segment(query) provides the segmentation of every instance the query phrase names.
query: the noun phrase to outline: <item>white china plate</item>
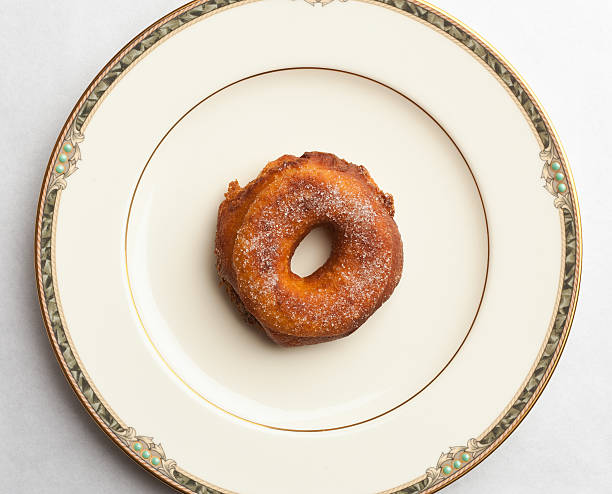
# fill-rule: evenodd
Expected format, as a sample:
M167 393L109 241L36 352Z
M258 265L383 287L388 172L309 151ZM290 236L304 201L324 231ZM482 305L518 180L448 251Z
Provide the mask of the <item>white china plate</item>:
M474 32L431 5L403 0L330 2L313 6L302 0L193 2L161 19L132 41L103 69L76 105L58 139L45 174L36 225L36 266L41 308L51 342L69 382L94 419L124 451L166 483L183 492L310 493L434 492L461 476L491 453L517 426L544 388L561 354L571 323L579 287L581 244L578 204L567 161L551 124L529 88L501 56ZM381 189L394 195L397 223L405 245L403 277L391 298L353 335L333 342L298 348L280 348L243 322L218 283L213 249L217 211L229 181L249 182L271 159L317 149L366 166ZM292 263L295 271L307 274L323 262L329 245L316 231L301 244Z

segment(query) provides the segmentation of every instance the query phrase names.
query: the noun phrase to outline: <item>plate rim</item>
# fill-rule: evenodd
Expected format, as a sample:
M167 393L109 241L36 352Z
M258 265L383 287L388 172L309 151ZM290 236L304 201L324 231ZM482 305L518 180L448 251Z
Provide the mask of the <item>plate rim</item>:
M516 429L535 404L552 376L566 344L574 317L580 288L582 261L582 234L580 212L575 185L566 154L551 120L532 90L519 73L485 38L440 8L421 0L356 0L361 2L384 7L410 17L438 32L468 51L487 68L510 94L530 124L543 148L541 157L544 161L543 178L549 186L553 176L544 175L548 166L555 159L561 163L566 176L567 190L563 196L549 188L560 214L562 239L566 238L566 223L573 225L575 264L570 272L562 272L557 299L547 334L530 372L511 402L480 437L489 433L516 401L539 362L560 309L561 291L569 275L571 291L559 337L548 364L533 393L508 426L490 443L484 445L475 439L470 439L467 446L456 447L441 456L437 466L427 470L425 475L383 492L430 493L437 492L467 473L497 449ZM87 122L104 96L145 52L192 23L232 7L254 2L259 0L193 0L162 17L143 30L122 47L98 73L79 98L71 111L58 136L49 158L40 191L35 223L34 259L37 290L43 322L54 353L70 386L94 421L125 454L151 474L173 488L186 493L194 492L198 482L210 493L229 491L180 470L174 461L166 458L160 444L155 444L151 438L140 436L130 427L125 427L113 413L111 408L98 393L82 365L80 370L91 393L106 410L116 424L124 430L121 437L107 425L95 410L71 373L60 348L49 310L46 290L57 291L52 269L55 254L51 248L56 215L47 223L49 247L48 280L43 277L46 273L43 259L44 215L49 195L55 191L54 198L58 196L65 185L64 178L69 175L70 167L64 172L55 171L61 150L68 136L78 142L77 118L81 118L79 129ZM445 23L477 44L515 80L532 105L543 126L539 131L526 110L504 80L483 57L445 29ZM199 8L202 12L174 26L165 27L166 32L147 46L137 49L138 53L122 67L121 63L139 43L175 18ZM466 451L473 453L468 463L449 474L442 471L442 462ZM154 465L142 459L132 446L142 440L148 449L159 456L160 463ZM94 97L84 117L81 112L96 88L113 68L117 68L115 77ZM304 0L312 5L329 3L334 0ZM562 267L566 267L566 241L563 245ZM185 486L177 482L175 472L184 478ZM548 145L543 144L542 133L548 136ZM64 336L71 347L70 336L67 331ZM56 305L55 309L61 319L61 308ZM80 361L77 355L72 354L78 366Z

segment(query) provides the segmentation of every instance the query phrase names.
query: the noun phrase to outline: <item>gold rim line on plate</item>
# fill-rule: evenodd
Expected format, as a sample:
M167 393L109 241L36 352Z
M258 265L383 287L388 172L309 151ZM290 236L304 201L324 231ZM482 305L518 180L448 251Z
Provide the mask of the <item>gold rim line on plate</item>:
M295 432L325 432L349 428L375 420L396 410L416 397L431 385L445 371L462 349L472 330L481 308L487 285L490 262L490 237L487 214L483 198L476 178L463 153L457 144L443 126L428 112L416 102L398 90L386 84L372 78L356 73L344 70L321 67L305 66L270 70L248 76L228 84L203 98L184 113L168 130L156 145L144 166L135 185L129 205L126 221L124 242L125 267L127 283L131 300L139 322L149 342L162 362L175 377L192 392L207 403L220 410L236 418L252 424L275 430ZM297 429L275 426L251 420L229 411L209 400L185 381L172 367L164 357L151 338L138 309L133 292L129 273L128 258L128 241L129 225L134 201L141 181L153 157L166 138L182 120L203 103L224 90L247 80L270 74L295 70L318 70L339 73L356 77L375 83L389 90L402 97L414 105L435 123L451 142L460 155L468 170L477 191L482 209L487 241L487 251L485 273L482 289L475 312L467 331L457 348L442 368L424 386L400 403L372 417L348 424L334 427L311 429Z
M471 37L475 39L502 64L508 69L534 104L558 152L566 173L566 178L572 202L576 242L576 256L571 296L565 322L560 333L560 340L542 378L521 413L516 417L495 442L489 445L483 453L439 484L418 492L435 492L465 474L477 465L496 449L516 428L533 406L548 382L557 364L566 343L575 312L580 286L582 254L582 232L578 200L572 173L569 167L567 157L555 129L536 96L520 75L502 55L487 41L473 30L441 9L423 1L411 0L413 5L422 7L436 15L446 19L462 29ZM150 465L144 462L133 452L118 440L114 432L104 423L89 404L69 372L55 341L43 291L41 267L41 227L48 184L53 170L54 159L57 155L63 139L86 99L114 65L126 55L127 51L139 41L159 28L167 21L204 3L202 0L194 0L163 17L144 30L124 46L97 75L79 99L62 129L51 154L41 188L36 218L35 243L35 271L40 304L46 331L61 368L74 392L97 424L121 450L150 473L177 490L187 493L192 491L175 480L162 474ZM247 3L246 1L220 8L186 23L182 28L229 8ZM421 23L420 19L396 7L373 1L369 3L389 8ZM221 488L214 486L177 467L177 471L221 492L229 492ZM428 28L433 29L451 40L451 36L429 23ZM412 485L424 476L412 480ZM499 76L495 77L505 87ZM559 301L554 310L558 311Z

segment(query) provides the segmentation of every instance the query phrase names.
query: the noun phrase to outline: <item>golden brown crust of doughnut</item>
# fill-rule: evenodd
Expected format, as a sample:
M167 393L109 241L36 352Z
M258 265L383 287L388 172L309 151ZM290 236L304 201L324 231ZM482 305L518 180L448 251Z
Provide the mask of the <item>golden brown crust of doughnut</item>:
M393 218L394 208L392 196L381 191L363 166L354 165L327 153L310 152L299 158L287 154L269 163L256 178L242 189L236 181L231 182L219 209L215 247L218 273L230 297L247 321L261 327L272 340L281 345L290 346L319 343L346 336L356 330L392 293L400 278L403 260L401 239ZM303 183L319 194L331 184L359 207L362 201L371 216L353 227L369 238L371 248L359 247L359 238L350 241L352 265L346 266L347 258L339 259L342 245L352 236L350 229L337 235L330 259L312 275L302 278L290 272L290 260L294 250L305 235L312 229L307 222L318 222L314 209L296 211L306 223L305 229L287 238L280 237L276 241L282 243L283 255L271 265L278 283L263 296L264 290L253 289L262 280L260 252L249 243L262 227L263 211L274 211L269 202L287 197L299 200ZM369 286L364 278L365 267L355 260L360 256L368 260L377 276ZM334 305L317 293L324 290L333 295L338 290L340 300ZM365 288L351 295L344 295L356 280ZM282 219L282 227L290 228L292 211ZM346 218L342 210L335 212L336 217ZM344 274L361 272L352 279ZM343 227L346 220L338 220L336 226ZM342 261L342 270L338 267Z

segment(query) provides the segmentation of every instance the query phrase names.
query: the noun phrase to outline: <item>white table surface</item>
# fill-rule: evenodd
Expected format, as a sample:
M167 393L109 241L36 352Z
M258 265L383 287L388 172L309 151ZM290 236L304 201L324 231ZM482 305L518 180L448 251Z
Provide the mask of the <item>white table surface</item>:
M140 469L116 448L82 408L62 375L50 347L40 317L34 281L33 256L34 217L43 171L60 128L78 97L98 71L126 42L155 20L184 3L179 0L107 0L103 2L76 0L4 0L0 6L0 151L2 170L0 205L0 328L5 338L0 350L0 438L3 454L0 464L0 493L43 493L172 492L169 488ZM612 492L612 465L608 454L612 440L612 284L612 167L609 146L612 135L612 43L609 31L612 12L611 0L539 0L535 1L437 0L438 5L482 34L516 67L537 94L555 124L568 155L575 176L582 213L585 252L582 287L575 321L563 356L545 392L519 428L481 466L446 489L444 493L554 493Z

